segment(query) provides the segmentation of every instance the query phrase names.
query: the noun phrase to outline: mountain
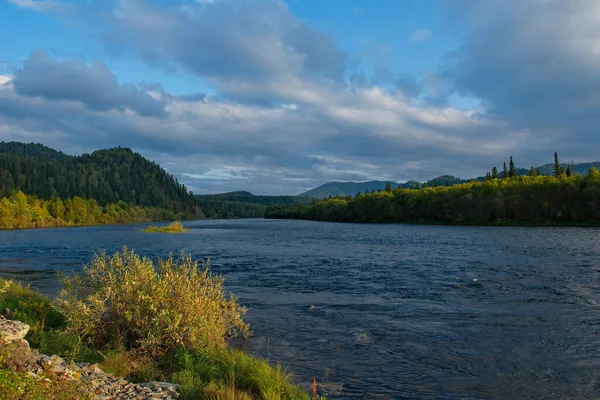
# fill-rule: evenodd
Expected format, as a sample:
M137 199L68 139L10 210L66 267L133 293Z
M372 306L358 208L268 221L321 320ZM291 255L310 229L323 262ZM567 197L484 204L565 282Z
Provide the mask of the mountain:
M325 198L330 196L334 197L339 196L353 196L357 194L357 192L365 193L365 191L374 191L384 190L387 184L391 184L392 188L396 188L400 186L398 183L390 181L370 181L366 182L330 182L300 194L301 197Z
M98 151L80 156L71 156L39 144L27 144L15 142L0 142L0 198L6 196L12 191L19 190L27 194L32 194L42 199L49 199L53 197L70 198L77 196L88 199L94 199L101 205L122 201L126 203L147 207L155 207L190 216L200 211L196 209L193 196L176 179L157 164L126 148L116 148Z
M310 204L316 199L311 197L291 196L262 196L243 191L234 192L210 195L195 195L196 202L202 209L207 218L263 218L267 206L278 205L287 205Z

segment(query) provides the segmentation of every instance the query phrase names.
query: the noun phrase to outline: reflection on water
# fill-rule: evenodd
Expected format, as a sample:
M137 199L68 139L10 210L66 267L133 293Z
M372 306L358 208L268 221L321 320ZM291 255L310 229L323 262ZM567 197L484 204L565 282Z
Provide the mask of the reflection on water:
M360 398L384 399L407 398L600 398L600 384L597 371L600 366L600 317L599 308L600 229L514 228L331 224L302 221L241 220L235 221L199 221L187 223L188 232L177 235L145 234L135 225L0 232L0 276L21 280L52 296L59 290L59 273L70 273L89 260L97 248L113 252L125 245L153 258L184 251L198 258L212 258L213 269L226 277L226 285L248 309L247 319L255 333L248 341L235 343L254 353L283 363L301 383L310 384L315 376L333 399Z

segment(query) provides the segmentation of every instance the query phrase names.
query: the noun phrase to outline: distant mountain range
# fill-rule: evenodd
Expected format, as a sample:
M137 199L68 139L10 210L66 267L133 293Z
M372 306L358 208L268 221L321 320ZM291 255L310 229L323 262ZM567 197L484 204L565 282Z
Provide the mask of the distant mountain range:
M423 182L411 181L400 183L392 181L381 181L375 180L364 182L329 182L300 194L299 196L318 198L323 198L341 196L354 196L359 192L361 193L384 190L387 184L390 184L392 188L419 188L423 186ZM424 182L429 186L450 186L466 182L470 179L464 179L448 175L443 175ZM600 169L600 162L583 163L575 164L575 172L579 174L586 174L589 169L593 167ZM552 174L553 170L553 164L546 164L538 167L542 175ZM522 168L517 168L517 175L529 175L529 169ZM569 166L572 168L571 164L562 163L564 170ZM483 182L484 177L472 178ZM502 177L502 166L497 166Z

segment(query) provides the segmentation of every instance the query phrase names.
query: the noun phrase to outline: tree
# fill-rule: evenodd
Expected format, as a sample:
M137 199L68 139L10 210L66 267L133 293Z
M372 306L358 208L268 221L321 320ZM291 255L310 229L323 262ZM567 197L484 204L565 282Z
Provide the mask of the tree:
M532 165L529 171L529 176L531 177L535 177L537 176L537 172L533 166Z
M492 179L498 179L498 170L495 165L492 169L491 175Z
M517 174L515 166L513 160L512 156L510 156L509 167L509 173L508 171L509 177L515 177Z
M566 175L568 177L572 176L571 175L571 171L570 166L567 166Z
M385 187L385 191L388 192L388 193L392 191L391 184L389 183L387 183Z
M559 177L564 174L564 170L562 166L560 165L559 160L557 153L556 151L554 154L554 159L553 172L555 177Z
M508 170L506 164L507 163L504 163L503 168L502 179L506 179L508 176Z

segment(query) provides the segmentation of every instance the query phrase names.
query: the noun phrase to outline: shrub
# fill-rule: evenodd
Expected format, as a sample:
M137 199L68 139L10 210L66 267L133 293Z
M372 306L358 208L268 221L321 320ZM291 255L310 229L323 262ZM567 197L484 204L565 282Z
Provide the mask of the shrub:
M210 272L208 262L203 262L201 267L188 256L182 254L180 258L159 259L156 266L149 258L140 258L134 251L125 249L110 256L103 252L95 255L91 263L83 267L83 272L70 278L63 278L64 287L57 301L68 322L68 330L79 335L94 347L100 349L108 346L130 350L155 357L177 347L192 349L214 348L222 349L227 346L226 339L237 336L245 336L250 331L242 319L245 310L232 295L226 296L223 286L223 278Z
M186 230L180 222L176 221L168 225L163 227L150 226L145 229L142 230L142 232L161 233L178 233L185 232Z

